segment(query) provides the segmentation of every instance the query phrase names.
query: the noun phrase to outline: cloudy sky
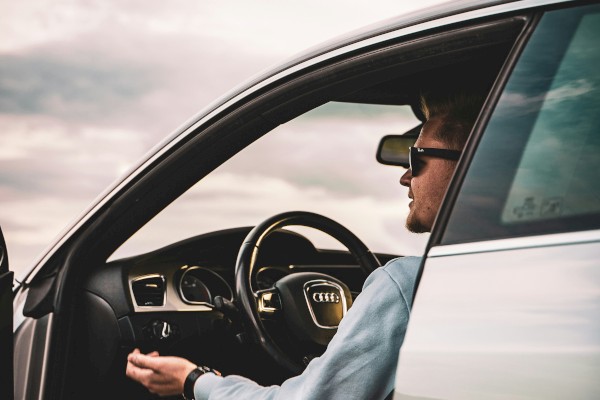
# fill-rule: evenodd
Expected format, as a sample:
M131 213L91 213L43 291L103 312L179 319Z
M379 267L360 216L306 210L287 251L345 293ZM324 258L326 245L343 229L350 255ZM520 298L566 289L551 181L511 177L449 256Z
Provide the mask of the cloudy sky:
M6 237L12 270L21 271L34 261L42 250L105 188L133 165L145 152L206 105L245 80L307 48L343 33L416 8L416 3L379 0L348 5L347 1L309 1L297 2L177 0L173 1L98 1L90 0L49 2L38 0L14 1L0 0L2 19L0 26L0 122L2 142L0 149L0 223ZM423 238L400 247L398 252L421 248ZM419 2L418 8L440 2L432 0ZM236 179L230 173L222 179ZM356 197L353 202L370 200Z

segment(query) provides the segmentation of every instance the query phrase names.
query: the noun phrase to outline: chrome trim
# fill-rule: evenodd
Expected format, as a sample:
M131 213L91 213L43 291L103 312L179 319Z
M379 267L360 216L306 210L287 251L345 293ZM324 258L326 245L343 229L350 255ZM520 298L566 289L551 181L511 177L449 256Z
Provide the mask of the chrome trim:
M311 271L323 269L356 269L360 268L360 264L330 264L332 265L324 264L296 264L288 266L290 269L305 270L309 270Z
M233 292L230 286L220 275L209 269L205 267L196 266L192 266L185 269L178 282L177 286L177 290L180 297L186 304L199 305L205 305L212 308L215 306L211 303L207 302L203 302L191 301L185 298L181 288L182 282L186 274L194 270L202 270L207 272L215 276L223 282L224 286L228 289L229 293L228 299L232 301L233 299ZM213 298L209 287L203 282L202 282L206 287L210 295L211 299Z
M147 274L149 275L138 276L134 278L129 278L129 288L131 296L132 301L135 307L143 309L149 309L153 311L159 311L159 309L166 307L167 301L167 295L166 280L164 275L160 274ZM164 289L163 294L163 302L162 306L142 306L138 305L134 294L132 286L134 282L140 281L146 279L151 279L154 278L159 278L162 280Z
M24 308L27 296L29 289L22 288L21 286L14 295L13 302L13 332L14 334L25 321L27 319L24 315Z
M14 345L14 358L13 362L14 376L14 393L15 399L25 399L32 396L27 392L31 390L32 386L28 384L30 376L33 372L33 368L31 368L32 360L31 361L35 331L35 326L41 320L35 320L29 317L21 326L18 333L14 335L13 339Z
M24 283L29 284L32 278L71 236L80 228L113 197L159 158L184 139L195 132L198 127L204 124L235 103L270 84L311 66L356 50L400 37L443 26L478 18L486 17L548 5L573 2L576 0L534 0L530 1L513 2L465 12L420 23L349 44L294 65L289 68L270 76L248 88L240 90L241 85L229 92L235 95L227 94L198 113L147 153L137 167L133 167L121 181L117 180L96 198L93 204L75 219L73 223L58 235L59 239L44 250L24 279ZM251 78L249 83L255 79ZM257 76L265 75L262 73Z
M307 294L309 288L318 285L329 286L333 287L339 290L340 295L342 304L342 318L346 315L347 311L347 307L345 293L341 286L334 282L322 279L318 279L316 280L312 280L304 283L303 287L303 291L306 302L307 302L308 308L314 323L319 327L325 329L337 329L339 325L333 326L328 326L320 325L317 321L309 298Z
M182 266L179 264L164 264L158 265L150 263L141 265L134 266L129 272L129 291L133 306L134 312L139 313L160 311L164 312L168 311L181 312L189 311L194 312L199 312L212 311L212 307L200 304L200 305L185 304L178 294L175 282L177 283L178 273L190 267L186 265ZM165 279L165 288L166 298L165 305L161 307L148 306L144 307L137 306L132 291L131 281L139 277L144 277L149 275L162 275Z
M565 245L595 242L600 241L600 230L587 231L544 235L485 241L450 245L443 245L432 247L427 256L432 258L437 257L499 251L507 250Z
M39 399L41 400L45 398L45 392L47 377L47 372L50 367L48 364L51 344L51 336L53 329L53 319L54 313L48 313L48 318L44 349L43 364L42 362L41 374L39 382Z
M187 299L183 292L182 287L183 280L184 278L190 271L199 269L199 267L190 267L190 268L184 271L179 280L177 286L177 290L180 297L186 304L207 305L211 306L213 305L208 302L204 302L194 301ZM208 292L210 298L212 298L212 295L209 289L205 283L201 281L201 282L205 287Z
M318 303L336 303L336 304L340 302L340 295L336 293L334 293L316 292L312 294L312 298L313 302Z
M260 291L255 294L258 298L258 308L259 312L273 313L281 310L277 308L265 305L265 300L270 303L272 303L272 296L278 296L278 292L271 290L266 290L264 291ZM270 298L266 299L267 295Z
M50 341L53 323L53 313L49 313L37 319L29 318L25 321L13 339L15 344L13 365L14 369L14 399L43 399L47 380L49 366L48 362Z

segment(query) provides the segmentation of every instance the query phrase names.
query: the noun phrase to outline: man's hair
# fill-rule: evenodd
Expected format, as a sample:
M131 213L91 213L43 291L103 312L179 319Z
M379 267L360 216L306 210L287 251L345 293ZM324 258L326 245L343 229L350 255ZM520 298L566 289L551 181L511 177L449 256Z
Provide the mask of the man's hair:
M467 140L485 99L487 92L486 90L466 89L462 88L456 89L451 89L447 88L442 90L438 88L437 90L424 91L420 95L420 102L421 110L426 119L434 118L441 118L442 124L436 133L437 138L447 144L450 149L461 150L464 146Z

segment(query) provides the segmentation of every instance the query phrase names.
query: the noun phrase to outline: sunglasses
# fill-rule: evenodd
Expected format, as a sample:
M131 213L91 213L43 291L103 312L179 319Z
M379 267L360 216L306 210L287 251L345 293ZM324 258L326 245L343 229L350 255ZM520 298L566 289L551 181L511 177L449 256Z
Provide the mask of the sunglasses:
M451 160L458 160L461 154L461 151L455 150L441 149L435 148L431 148L409 147L409 162L411 173L413 177L417 176L420 172L425 163L422 159L423 156L435 157L440 158Z

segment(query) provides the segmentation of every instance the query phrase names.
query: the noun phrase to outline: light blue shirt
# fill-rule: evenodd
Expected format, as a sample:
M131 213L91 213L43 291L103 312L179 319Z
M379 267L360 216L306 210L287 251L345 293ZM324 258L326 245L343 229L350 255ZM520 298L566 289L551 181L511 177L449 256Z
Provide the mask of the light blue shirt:
M220 377L213 374L204 374L195 382L194 391L196 400L231 399L239 400L246 399L344 399L383 399L393 390L400 347L404 339L408 322L416 278L421 261L421 257L405 257L393 260L372 273L365 282L361 293L339 325L338 330L321 357L313 359L301 375L288 379L280 386L272 386L264 387L246 378L239 376Z

